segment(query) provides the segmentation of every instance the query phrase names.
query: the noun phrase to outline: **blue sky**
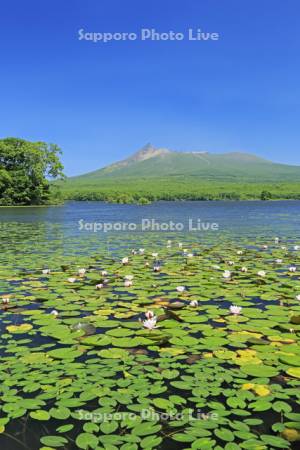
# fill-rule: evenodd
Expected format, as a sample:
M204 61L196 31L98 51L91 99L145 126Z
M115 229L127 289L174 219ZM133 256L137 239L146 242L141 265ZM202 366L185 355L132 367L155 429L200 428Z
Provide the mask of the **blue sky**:
M27 139L58 143L63 148L66 173L72 175L96 169L127 156L149 141L154 145L180 150L204 150L213 152L242 151L252 152L275 161L300 165L300 90L299 77L300 65L299 0L293 0L71 0L3 0L1 7L0 27L1 79L0 137L17 136ZM186 33L188 28L220 33L220 40L207 42L181 41L130 41L99 43L78 40L78 31L82 29L94 32L139 32L141 28L154 28L160 32L176 31Z

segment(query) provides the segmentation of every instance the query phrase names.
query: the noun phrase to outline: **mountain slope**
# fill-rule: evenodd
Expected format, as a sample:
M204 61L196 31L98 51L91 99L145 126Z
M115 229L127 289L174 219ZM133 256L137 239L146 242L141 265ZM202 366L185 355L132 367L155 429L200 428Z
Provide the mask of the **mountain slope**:
M146 178L196 178L200 180L240 182L279 182L281 181L296 182L300 181L300 167L274 163L252 154L236 152L220 154L211 154L207 152L177 152L162 148L156 148L148 144L125 160L115 163L102 169L79 176L70 178L67 183L84 184L101 184L102 181L115 178L119 179Z

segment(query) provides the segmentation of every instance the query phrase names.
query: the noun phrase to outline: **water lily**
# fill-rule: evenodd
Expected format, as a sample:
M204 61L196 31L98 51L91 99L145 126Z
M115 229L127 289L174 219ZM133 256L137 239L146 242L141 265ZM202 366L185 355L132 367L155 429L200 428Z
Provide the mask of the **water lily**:
M68 282L71 283L75 283L76 282L76 278L72 277L70 277L69 279L68 277Z
M262 248L264 249L268 249L268 245L263 245Z
M237 253L237 255L242 255L243 253L243 251L242 250L238 250Z
M131 287L133 284L134 283L130 280L125 280L124 285L124 287Z
M277 237L276 236L274 240L277 245L279 242L279 238Z
M284 261L281 259L276 259L276 263L279 264L280 264Z
M183 243L181 242L179 242L178 245L179 248L182 248L183 247Z
M53 310L49 313L55 317L57 317L59 313L58 312L58 311L54 309L55 310Z
M187 258L193 258L194 256L194 254L192 253L188 253L187 256Z
M42 272L42 274L46 274L44 275L49 274L50 274L50 269L43 269Z
M218 265L212 265L212 268L218 270L220 269L220 266Z
M146 328L150 330L157 328L156 323L157 323L156 318L152 318L150 319L144 320L142 323L145 329Z
M228 261L228 265L233 266L234 265L234 261Z
M101 275L105 277L106 276L108 275L108 272L105 270L104 269L101 273Z
M246 272L248 271L248 268L244 266L241 268L241 271L245 273Z
M239 315L241 313L242 309L243 308L235 305L231 305L229 309L232 314L235 315Z
M189 305L192 307L197 307L198 305L198 301L196 300L192 300Z
M159 257L158 256L158 253L152 253L152 257L155 258Z
M134 249L132 249L131 252L132 255L136 255L137 253L138 252Z
M283 250L286 250L288 248L285 246L281 246L282 251Z
M290 268L289 266L289 272L296 272L297 268L295 266L291 266Z
M257 272L257 275L261 277L265 277L266 276L266 272L263 270L261 270Z
M127 265L129 261L129 258L127 257L123 257L121 261L121 262L123 265Z
M104 284L102 283L100 283L96 285L96 289L98 289L98 290L103 288L104 286Z
M133 275L125 275L124 279L130 281L132 281L134 277Z
M231 277L231 272L229 270L225 270L223 273L223 278L228 279Z
M6 296L2 297L2 303L5 304L5 305L10 303L10 297L9 296Z
M295 251L298 251L300 248L300 246L299 245L295 245L294 248Z
M153 319L157 320L156 319L156 317L153 311L148 310L145 314L145 316L148 320Z
M177 292L181 293L185 291L186 287L185 289L185 286L177 286L176 288Z
M158 265L156 265L153 267L153 271L155 272L159 272L161 269L162 268Z
M78 271L78 275L80 276L84 276L86 272L86 269L84 268L80 268Z
M139 251L140 256L141 255L144 254L145 251L144 248L140 248Z
M300 300L300 295L297 295L296 298L299 302Z

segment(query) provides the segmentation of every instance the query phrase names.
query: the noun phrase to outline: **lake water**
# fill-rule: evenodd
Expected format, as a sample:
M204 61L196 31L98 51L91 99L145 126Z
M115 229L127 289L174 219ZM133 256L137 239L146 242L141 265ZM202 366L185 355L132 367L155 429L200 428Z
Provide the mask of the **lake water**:
M128 369L121 375L125 388L133 379L137 384L144 375L143 366L154 369L153 378L144 378L149 390L153 387L155 396L182 395L180 385L170 388L168 379L159 381L162 367L170 368L176 378L185 374L190 383L199 390L197 396L205 396L201 384L210 392L209 400L227 404L222 390L228 395L239 391L240 385L234 385L236 376L245 377L233 360L223 365L222 356L211 366L200 355L208 350L217 352L225 346L234 351L247 348L243 342L228 340L234 330L244 332L244 327L264 334L266 339L275 334L275 342L282 334L288 341L298 339L299 324L294 325L296 332L291 335L289 321L291 314L300 315L300 307L294 296L298 293L299 274L289 273L289 265L300 267L299 253L295 245L300 245L300 201L281 201L277 202L160 202L144 206L108 204L100 202L70 202L58 207L0 208L0 295L11 295L10 307L2 306L0 321L3 401L10 419L6 432L0 435L0 446L8 450L35 449L41 448L40 439L50 435L50 440L68 437L68 441L55 443L68 450L78 448L74 442L83 427L76 417L58 420L54 415L48 416L54 406L98 408L98 396L92 392L96 383L107 383L111 394L119 387L119 359L109 359L104 353L118 350L129 355ZM144 344L133 344L144 354L132 353L131 339L140 339L140 321L147 308L161 308L161 301L171 305L177 298L176 284L187 286L187 297L182 297L186 305L178 311L184 319L177 322L172 315L161 320L159 329L174 333L170 346L184 348L185 357L175 353L169 359L152 344L148 353ZM82 347L81 335L74 337L73 328L86 319L100 336L105 335L109 342L98 347ZM262 341L259 357L274 370L269 377L275 377L277 373L286 374L287 367L280 361L269 341ZM271 425L280 421L279 413L264 410L256 416L262 421L252 436L269 434L274 439ZM154 448L181 450L190 445L167 437ZM233 303L243 306L243 313L236 323L228 319L228 307ZM278 399L287 399L293 412L300 413L295 390L290 389L290 398L279 392ZM102 291L95 290L96 284L103 281L100 275L103 269L108 270L109 283ZM162 260L162 273L156 273L152 268L155 258L151 252L158 252ZM190 264L176 243L180 241L195 255ZM69 277L78 276L78 267L87 267L87 276L77 279L74 286ZM133 287L125 288L123 278L128 272L134 274ZM223 269L234 270L234 278L227 283L222 277ZM49 362L47 352L67 350L62 356L57 355ZM221 379L224 373L233 377L225 389ZM145 247L145 255L131 255L130 250ZM189 299L200 301L197 309L187 307ZM292 378L282 389L298 386L298 381ZM130 265L122 267L120 260L124 256L130 256ZM242 412L231 412L235 421L244 419ZM69 432L56 430L69 422L72 426ZM190 351L199 358L192 362L186 359ZM267 274L267 280L257 278L262 268ZM249 438L235 432L235 442ZM257 351L257 340L246 344ZM57 320L51 316L53 308L59 311ZM246 275L240 270L243 265L250 267ZM166 390L156 387L157 383L166 383ZM45 268L51 268L50 276L41 273ZM18 335L20 325L30 326ZM29 410L38 410L37 416L28 415ZM138 396L143 387L139 385L134 395ZM279 245L273 241L277 236L283 241ZM283 378L273 378L278 387ZM172 239L172 246L166 246L167 239ZM115 229L104 233L103 227ZM62 391L55 387L63 382ZM183 395L187 398L193 397L190 392ZM274 363L269 357L273 350ZM283 265L274 262L278 257ZM268 379L262 378L261 383L267 383ZM115 231L122 226L124 231ZM107 330L116 326L116 331ZM221 438L218 443L225 446Z

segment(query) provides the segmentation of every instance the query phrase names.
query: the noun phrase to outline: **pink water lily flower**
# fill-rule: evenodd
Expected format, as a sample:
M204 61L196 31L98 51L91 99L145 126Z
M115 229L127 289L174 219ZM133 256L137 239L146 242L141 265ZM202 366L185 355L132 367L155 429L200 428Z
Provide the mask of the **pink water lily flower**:
M105 286L103 285L105 284L101 283L96 285L96 289L100 290L101 289Z
M156 323L157 323L156 318L151 318L153 319L148 319L143 321L142 323L144 328L146 328L150 330L152 330L156 328L157 328Z
M239 315L241 313L242 309L243 308L235 305L231 305L229 309L232 314L235 315Z
M153 311L148 310L145 314L145 316L148 320L153 319L157 320L156 319L156 317Z
M125 280L124 285L124 287L131 287L133 284L134 283L130 280Z

